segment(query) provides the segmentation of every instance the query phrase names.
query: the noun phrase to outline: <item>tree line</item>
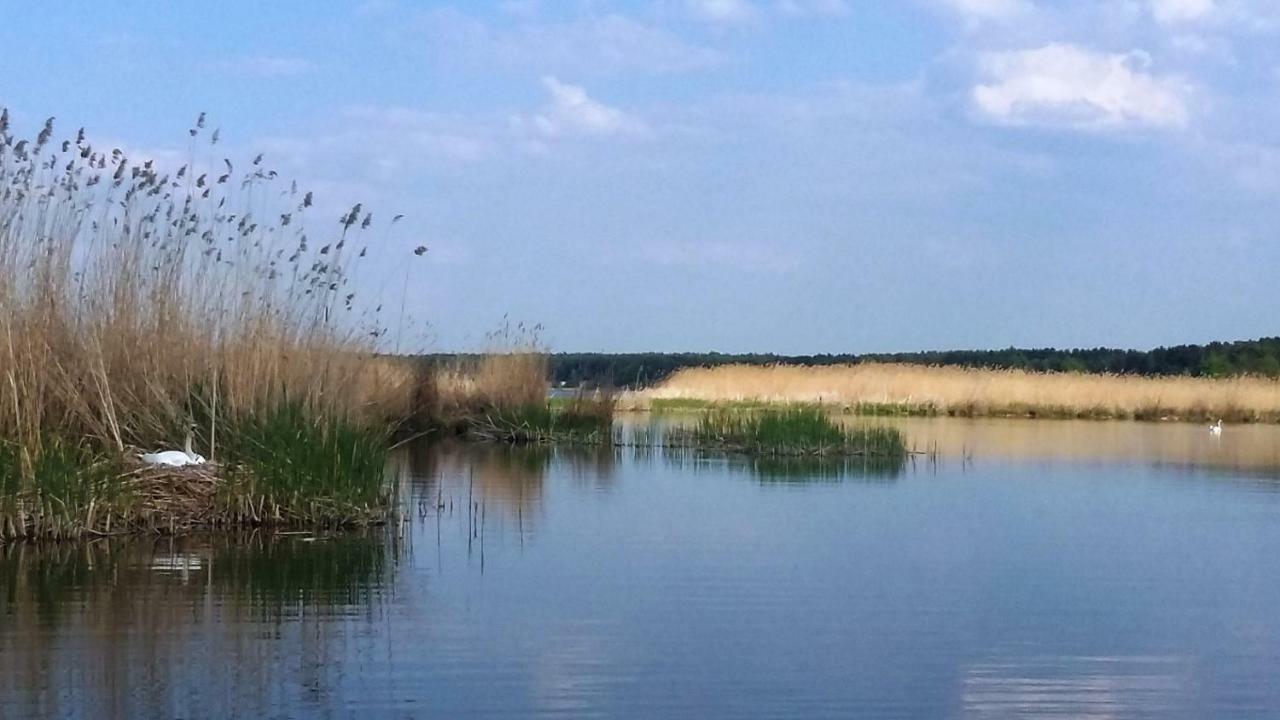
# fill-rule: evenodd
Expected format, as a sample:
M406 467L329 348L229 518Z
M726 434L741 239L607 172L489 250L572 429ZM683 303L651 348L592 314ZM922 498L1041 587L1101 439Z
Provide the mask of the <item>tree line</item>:
M1280 336L1254 340L1160 347L1151 350L1023 348L991 350L957 350L895 353L786 355L766 353L736 354L712 352L702 353L557 353L549 357L552 380L572 387L583 384L639 388L657 383L681 368L736 364L765 365L781 363L814 366L879 362L1039 371L1216 377L1245 374L1280 378Z

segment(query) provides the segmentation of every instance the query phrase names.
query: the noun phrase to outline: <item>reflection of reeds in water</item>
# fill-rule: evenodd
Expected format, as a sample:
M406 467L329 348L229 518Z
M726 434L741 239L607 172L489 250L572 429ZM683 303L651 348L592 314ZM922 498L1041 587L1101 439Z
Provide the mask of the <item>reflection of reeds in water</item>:
M321 535L226 534L206 539L190 538L183 542L132 540L90 543L16 544L0 547L0 576L5 582L3 613L19 613L32 606L49 618L72 596L110 603L110 598L91 599L99 595L112 596L117 586L148 587L156 583L146 577L161 572L177 573L193 594L216 592L222 602L256 608L272 615L295 607L299 601L318 608L366 604L374 599L374 591L390 582L389 544L381 533Z
M552 448L543 446L512 446L500 444L423 443L416 451L423 459L434 458L430 465L430 475L414 474L427 482L433 496L439 491L450 497L478 499L513 512L526 514L541 504L544 482L553 454ZM419 466L426 468L428 463Z
M0 616L5 618L0 640L0 713L21 717L167 717L175 714L171 697L138 692L140 683L161 688L209 688L212 706L186 710L217 716L226 701L217 692L233 691L236 705L265 715L286 681L301 667L320 688L340 681L342 644L349 639L343 624L323 621L325 615L353 613L374 616L394 578L397 547L375 533L321 537L310 543L297 536L274 537L262 535L152 540L140 538L108 542L10 545L0 549Z
M293 612L300 604L313 609L352 606L365 606L374 601L378 590L390 582L394 564L388 562L389 544L380 536L339 534L311 541L306 538L272 538L260 536L248 542L221 543L209 560L211 583L232 589L237 597L270 616Z
M1221 379L1178 377L1147 377L973 369L870 363L827 367L789 366L730 366L682 369L656 388L640 394L642 400L659 401L823 403L869 414L933 414L967 416L1027 416L1065 418L1107 418L1204 420L1222 418L1228 421L1280 421L1280 380L1248 377Z
M1029 460L1062 460L1092 462L1134 462L1186 467L1212 467L1278 475L1280 471L1280 429L1271 424L1229 425L1222 436L1212 436L1204 426L1182 423L1111 423L1079 420L1029 422L1011 419L897 418L878 418L870 422L894 424L904 430L919 447L934 448L943 459L974 459L980 462L998 459ZM860 424L870 420L846 416L843 421L850 424Z
M883 482L895 480L900 476L906 465L906 457L775 457L731 458L729 467L746 469L761 482L796 484L854 481L865 482Z
M595 484L606 483L611 479L617 460L617 453L613 447L544 446L540 445L516 446L501 444L476 444L448 443L431 446L438 459L435 469L439 477L451 480L455 489L465 490L463 483L474 481L474 493L487 500L511 507L522 503L527 509L540 501L548 474L564 471L572 478L589 479Z
M764 484L788 484L799 485L815 483L863 482L891 482L897 479L906 468L907 457L784 455L751 455L711 452L694 448L667 447L643 449L650 455L679 470L696 473L708 468L746 474Z

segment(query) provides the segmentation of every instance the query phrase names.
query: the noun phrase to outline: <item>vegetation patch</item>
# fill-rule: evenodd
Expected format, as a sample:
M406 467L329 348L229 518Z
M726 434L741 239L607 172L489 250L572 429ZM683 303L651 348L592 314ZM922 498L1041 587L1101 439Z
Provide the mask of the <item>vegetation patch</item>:
M388 451L385 434L335 418L318 421L297 405L286 405L244 416L221 426L223 442L217 461L181 467L145 465L134 450L122 455L50 438L31 462L24 461L22 449L10 442L0 442L0 541L111 536L136 532L173 534L199 528L301 525L320 527L378 524L384 521L389 508L385 466Z
M122 149L100 146L83 130L58 138L51 118L29 139L10 133L8 113L0 108L0 435L0 538L60 538L135 531L175 531L195 526L270 522L334 524L375 519L385 506L382 485L386 438L409 415L421 376L412 366L378 357L379 310L359 301L353 285L374 219L360 204L315 226L312 194L282 180L257 157L251 160L220 157L219 135L202 114L189 130L190 156L202 163L131 158ZM198 449L210 462L180 468L146 465L140 454L179 449L193 420L199 428Z
M900 430L890 427L849 428L836 423L829 414L818 408L801 406L750 412L710 410L692 428L675 430L668 435L668 442L680 445L758 455L783 456L859 456L893 458L905 458L908 452L903 434Z
M219 502L236 516L260 522L299 521L314 524L338 524L365 523L380 518L388 490L384 476L388 452L388 438L384 432L362 426L340 417L312 417L299 402L283 402L239 417L228 426L221 452L228 481Z
M1105 348L1077 349L1031 348L1011 348L995 350L962 350L892 353L785 355L766 353L558 353L549 357L553 382L574 386L603 383L611 386L635 389L651 387L682 370L733 365L767 366L783 364L816 367L869 363L1054 372L1154 376L1226 377L1244 375L1280 378L1280 337L1266 337L1254 340L1182 345L1144 350ZM439 355L427 357L434 362L445 362L457 356Z
M472 439L522 444L531 443L547 444L551 443L597 445L612 442L614 403L611 396L602 394L591 396L584 395L567 400L547 401L522 405L510 408L493 407L468 419L465 434Z
M784 365L758 367L741 365L681 370L657 388L627 395L627 401L657 409L690 409L700 407L750 408L803 404L860 415L901 415L1083 419L1122 419L1209 422L1280 422L1280 380L1258 377L1154 377L968 369L863 363L854 365L815 367Z

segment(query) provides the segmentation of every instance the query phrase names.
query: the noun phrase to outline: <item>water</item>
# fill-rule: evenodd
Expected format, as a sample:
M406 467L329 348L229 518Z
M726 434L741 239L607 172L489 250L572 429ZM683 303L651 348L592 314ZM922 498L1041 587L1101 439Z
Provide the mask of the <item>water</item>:
M629 450L588 452L419 447L399 458L396 470L409 493L404 527L364 534L213 537L10 548L0 551L0 717L596 717L1174 718L1280 717L1280 462L1280 427L1231 428L1218 440L1195 426L1112 423L905 421L913 441L941 453L900 467L761 463Z

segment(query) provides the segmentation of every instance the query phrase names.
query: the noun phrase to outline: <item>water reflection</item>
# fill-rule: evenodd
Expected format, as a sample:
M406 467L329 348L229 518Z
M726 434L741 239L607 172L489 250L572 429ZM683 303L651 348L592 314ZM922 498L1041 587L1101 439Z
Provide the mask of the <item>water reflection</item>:
M1076 420L1040 420L985 418L909 417L871 417L836 415L839 422L849 426L891 425L904 431L909 446L917 451L935 453L945 462L1028 460L1040 462L1134 463L1249 473L1280 478L1280 424L1229 425L1221 436L1210 435L1206 426L1190 423ZM669 428L697 421L698 415L643 415L621 416L614 437L620 442L659 443Z
M921 418L896 418L874 419L844 418L845 423L881 422L897 426L907 434L909 444L920 449L935 449L945 458L952 459L1061 461L1097 463L1123 462L1249 472L1264 472L1280 477L1280 425L1230 425L1221 436L1210 435L1206 427L1196 424L1119 421Z
M964 673L962 696L965 717L974 719L1014 717L1104 719L1127 717L1164 717L1189 701L1187 683L1193 673L1183 658L1158 656L1086 657L1064 656L978 663L969 666Z
M729 473L747 476L763 484L795 484L857 482L891 482L903 474L909 462L908 458L812 456L756 456L741 454L707 453L692 449L672 448L647 448L642 451L653 457L660 458L670 467L679 471Z
M5 589L0 598L0 616L35 611L47 625L55 625L72 599L106 613L103 606L125 601L116 590L134 584L161 588L167 596L177 592L194 601L211 594L224 606L242 605L276 618L287 616L299 603L326 609L368 605L378 600L378 591L390 581L395 565L387 558L397 547L379 532L368 534L344 533L326 536L252 533L160 539L121 539L82 543L0 545L0 573ZM138 597L126 602L137 605Z
M464 445L453 443L421 444L410 449L400 461L410 476L420 515L437 506L446 511L475 502L486 503L491 509L522 516L535 515L543 500L545 478L550 474L569 478L574 484L605 493L614 485L616 468L623 463L637 467L653 467L656 463L677 471L723 473L746 476L765 484L791 484L855 482L888 482L899 478L916 458L804 456L754 456L743 454L708 452L690 448L627 444L618 446L553 448L535 445ZM922 457L919 462L931 465L935 460Z
M576 481L604 490L612 484L620 453L612 447L553 447L540 445L466 444L455 442L424 442L405 447L393 461L413 487L413 494L421 500L434 498L446 502L461 495L482 499L510 511L533 511L541 504L545 479L550 472L567 475Z
M247 535L153 541L143 539L35 546L22 544L0 548L0 616L7 631L0 633L0 717L133 717L220 716L233 705L259 715L281 702L279 678L302 667L316 689L332 684L340 668L330 661L342 655L342 627L331 620L353 614L368 618L378 615L395 574L396 544L381 534L316 537Z
M862 459L764 459L631 447L585 450L437 445L404 448L392 461L409 522L369 534L330 537L257 535L11 547L0 550L0 717L561 717L567 714L603 717L1280 717L1280 690L1271 679L1280 665L1279 495L1243 474L1194 476L1145 460L1089 463L1005 461L977 450L978 462L863 463ZM1096 422L1080 432L1123 432ZM1178 445L1152 435L1150 448Z

